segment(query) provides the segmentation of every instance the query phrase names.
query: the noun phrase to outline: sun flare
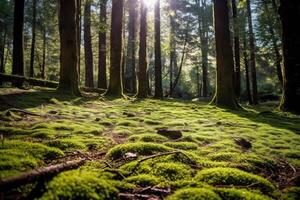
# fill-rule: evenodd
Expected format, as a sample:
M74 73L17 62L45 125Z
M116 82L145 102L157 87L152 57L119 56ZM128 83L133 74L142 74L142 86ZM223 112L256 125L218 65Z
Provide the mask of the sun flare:
M143 0L146 6L149 7L153 7L155 4L157 0Z

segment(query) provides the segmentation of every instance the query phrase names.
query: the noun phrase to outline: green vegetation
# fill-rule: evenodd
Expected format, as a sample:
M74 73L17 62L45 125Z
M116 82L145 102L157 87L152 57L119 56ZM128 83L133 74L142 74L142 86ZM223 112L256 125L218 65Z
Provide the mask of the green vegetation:
M48 183L42 199L112 199L117 198L119 193L132 193L142 188L157 187L163 190L171 187L171 193L166 195L167 199L279 199L296 199L299 195L299 188L294 184L289 183L289 187L285 187L286 182L281 182L269 175L286 174L293 177L292 167L298 170L300 166L299 156L300 146L298 131L300 127L300 117L290 114L286 115L274 109L270 105L257 107L245 106L245 110L235 111L230 111L209 106L204 103L169 100L165 101L149 99L142 101L136 101L120 99L108 100L92 97L73 98L66 96L60 98L53 90L32 89L19 96L15 96L12 102L15 106L39 115L31 115L13 111L10 120L0 120L0 134L4 136L0 144L0 166L1 178L11 177L41 167L64 161L64 157L72 159L69 155L88 155L92 161L87 163L79 169L61 173ZM181 130L182 137L174 140L158 134L156 130ZM245 149L234 141L238 138L243 138L251 143L252 148ZM2 116L10 106L1 104ZM14 92L7 89L2 90L8 95ZM145 120L159 121L159 124L149 123ZM103 157L96 155L101 152L107 152ZM133 113L134 117L128 117L125 113Z

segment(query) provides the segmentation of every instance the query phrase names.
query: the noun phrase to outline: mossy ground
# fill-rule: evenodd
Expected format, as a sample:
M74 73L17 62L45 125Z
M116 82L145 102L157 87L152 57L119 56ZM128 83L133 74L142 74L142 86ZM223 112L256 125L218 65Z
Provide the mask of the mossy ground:
M299 199L299 189L296 176L300 167L300 117L287 113L282 113L276 110L276 102L269 102L253 107L243 105L246 110L234 111L222 109L207 105L207 102L194 102L170 100L156 100L150 99L139 101L132 99L107 99L95 94L87 94L82 99L55 93L55 91L37 88L28 90L23 90L11 89L0 89L0 111L0 133L2 137L0 145L0 178L3 179L54 163L71 154L78 153L83 154L87 153L108 152L102 160L94 160L79 169L62 173L58 175L51 181L47 183L45 192L41 195L41 199L116 199L120 193L135 193L140 189L150 186L168 190L172 194L163 194L168 199ZM175 140L156 134L159 129L181 130L184 135L180 138ZM234 142L238 138L243 138L252 143L252 149L245 149ZM14 107L22 109L41 115L36 116L18 112L11 112L6 110ZM175 153L146 159L145 157L168 152ZM111 166L105 165L104 160Z

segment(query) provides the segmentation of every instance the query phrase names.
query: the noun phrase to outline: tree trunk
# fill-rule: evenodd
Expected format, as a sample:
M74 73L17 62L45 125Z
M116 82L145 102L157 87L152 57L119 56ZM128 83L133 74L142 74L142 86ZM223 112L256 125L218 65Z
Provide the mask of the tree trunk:
M77 41L78 37L77 32L78 30L76 18L77 14L77 0L67 0L69 1L59 0L59 20L60 46L60 78L59 82L58 91L66 93L69 93L73 95L80 95L78 75L78 45Z
M135 93L136 91L136 43L137 23L137 16L138 18L137 9L137 1L135 0L129 0L128 5L129 3L129 15L128 30L128 34L127 55L126 61L125 78L125 89L130 92Z
M0 48L0 73L5 73L5 48L6 44L7 30L4 30L3 35L3 40L1 41ZM2 84L3 84L1 80L0 81L0 86L2 86Z
M177 64L176 53L176 49L175 32L175 18L174 13L176 13L176 7L174 1L169 1L170 11L170 69L169 91L169 96L172 97L173 95L173 84L174 68L176 62Z
M233 80L234 67L233 60L233 55L230 38L229 22L229 18L228 13L229 13L228 4L228 0L214 0L214 11L216 42L217 66L217 84L215 98L214 100L217 106L227 107L228 108L235 109L238 107L236 102L235 95Z
M251 69L252 85L252 100L254 105L258 104L257 90L257 86L256 69L256 65L255 46L255 41L253 29L252 18L252 14L250 0L246 0L247 6L247 14L249 30L249 37L250 55L250 65Z
M249 68L249 64L247 52L247 45L246 36L246 32L244 33L243 44L243 48L244 46L243 53L245 69L246 86L247 97L250 105L254 104L253 103L252 101L251 88L250 83ZM246 31L245 29L244 31Z
M13 57L12 74L17 75L23 76L24 74L24 40L23 36L24 18L24 4L25 0L15 0L14 13L13 37ZM14 86L18 87L22 87L22 82L18 82L14 83Z
M107 95L118 96L122 96L123 94L122 81L121 71L122 51L122 40L123 14L123 10L124 0L112 0L112 9L111 30L111 46L110 51L111 49L110 64L110 74L109 87L107 93Z
M235 92L237 97L240 97L241 91L241 82L240 57L240 44L239 31L238 16L238 12L236 2L236 0L232 0L232 9L234 24L234 49L235 67L234 74Z
M92 49L91 32L91 0L87 0L85 1L84 12L84 42L85 62L85 86L88 87L92 88L94 87L93 72L93 53Z
M300 18L300 0L280 0L281 4L279 10L281 18L282 28L283 52L284 57L283 78L283 95L281 103L281 108L282 110L294 112L300 114L300 108L299 104L300 100L300 54L299 56L300 48L300 37L299 39L300 31L297 25Z
M107 89L107 85L106 66L106 43L107 23L107 10L106 12L107 6L107 0L101 0L100 3L100 22L99 41L99 48L98 67L98 88Z
M282 84L283 80L282 75L281 63L282 59L280 53L280 49L279 51L277 36L275 34L274 28L272 23L272 19L269 14L270 12L266 1L263 1L265 12L267 13L268 27L269 33L271 36L272 43L274 51L275 56L276 70L278 78L281 84Z
M46 39L47 41L46 34L46 29L47 28L43 27L43 51L42 60L42 64L41 75L42 79L45 79L45 71L46 55Z
M32 3L32 12L33 10L32 17L32 36L31 49L30 64L29 71L29 75L30 77L34 77L34 65L35 49L36 33L36 6L37 2L36 1L38 0L33 0Z
M157 0L155 6L155 94L155 98L161 98L163 97L162 80L162 72L161 53L161 39L160 32L161 34L160 21L160 0Z
M76 36L77 34L77 45L78 51L77 53L78 59L77 63L78 67L77 65L78 71L78 81L80 86L81 74L81 31L82 27L81 16L81 0L76 0L77 8L76 21L77 31Z
M146 60L147 54L147 7L144 2L145 1L141 1L140 23L140 35L139 54L139 64L138 81L139 79L138 86L138 92L137 96L140 98L146 98L148 93L147 88L148 83L147 68L147 58Z

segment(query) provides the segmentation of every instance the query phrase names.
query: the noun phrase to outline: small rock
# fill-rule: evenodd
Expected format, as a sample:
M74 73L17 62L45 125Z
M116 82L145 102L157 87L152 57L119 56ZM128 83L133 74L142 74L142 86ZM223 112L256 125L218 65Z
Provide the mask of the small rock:
M49 110L51 111L48 111L48 114L54 115L58 114L58 111L53 110Z
M240 146L245 149L249 149L252 148L252 144L250 142L243 138L236 138L238 139L234 139L236 144Z
M137 158L137 154L129 152L125 154L125 158L129 159L136 158Z
M171 139L178 139L182 137L182 132L178 130L171 130L163 129L159 129L158 131L157 129L157 134L164 136Z
M135 117L135 114L127 112L125 112L122 114L128 117Z
M98 122L102 119L99 118L96 118L95 121Z

